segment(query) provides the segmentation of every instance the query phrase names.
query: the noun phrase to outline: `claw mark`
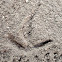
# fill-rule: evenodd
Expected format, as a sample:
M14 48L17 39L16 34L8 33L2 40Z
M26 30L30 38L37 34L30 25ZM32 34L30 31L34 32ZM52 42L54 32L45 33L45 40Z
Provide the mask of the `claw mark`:
M50 42L52 42L52 40L48 39L50 40L47 40L43 42L39 43L33 46L36 47L40 47Z

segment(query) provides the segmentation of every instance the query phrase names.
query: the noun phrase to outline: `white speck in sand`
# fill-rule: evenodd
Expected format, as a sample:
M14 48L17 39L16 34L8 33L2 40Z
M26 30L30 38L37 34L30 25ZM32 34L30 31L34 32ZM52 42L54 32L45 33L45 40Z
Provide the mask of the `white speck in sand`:
M28 2L28 0L25 1Z
M9 29L9 27L6 28Z
M4 16L1 17L4 18Z

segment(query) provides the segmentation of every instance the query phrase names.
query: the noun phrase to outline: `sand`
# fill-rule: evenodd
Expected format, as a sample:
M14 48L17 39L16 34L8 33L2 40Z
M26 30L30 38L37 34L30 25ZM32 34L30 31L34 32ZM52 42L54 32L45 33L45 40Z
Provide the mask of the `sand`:
M25 0L27 1L23 0L0 0L0 62L62 62L62 0ZM14 40L13 40L14 38L10 39L7 36L8 33L11 33L14 37L15 35L15 39L16 39L17 36L18 38L18 40ZM23 41L27 41L28 42L28 46L25 47L25 44L24 46L24 48L22 44L20 44L21 40L23 43ZM29 16L32 16L30 19ZM22 32L20 31L22 28ZM49 41L52 40L52 42Z

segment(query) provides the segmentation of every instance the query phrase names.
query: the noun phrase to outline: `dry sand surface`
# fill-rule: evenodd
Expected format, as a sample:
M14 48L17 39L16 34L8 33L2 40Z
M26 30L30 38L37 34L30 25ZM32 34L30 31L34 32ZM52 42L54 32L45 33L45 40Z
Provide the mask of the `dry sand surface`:
M62 62L62 0L25 0L27 1L23 0L0 0L0 62Z

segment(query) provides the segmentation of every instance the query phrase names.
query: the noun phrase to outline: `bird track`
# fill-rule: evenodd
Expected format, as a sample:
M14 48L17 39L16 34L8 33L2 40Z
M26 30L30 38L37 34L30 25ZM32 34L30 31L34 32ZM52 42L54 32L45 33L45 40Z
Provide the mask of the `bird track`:
M36 10L40 7L38 7L34 10L33 10L32 14L24 18L20 25L18 26L21 28L17 28L18 31L17 32L19 35L19 37L14 36L12 33L9 33L5 36L12 41L16 42L17 43L23 47L26 48L28 45L29 47L29 44L24 37L23 32L23 28L25 23L26 23L30 20L32 20L36 12ZM46 40L43 42L39 43L33 46L36 47L40 47L45 44L49 42L51 42L51 40ZM32 46L34 45L30 46L30 47L34 47ZM38 6L40 6L39 3ZM29 0L25 0L27 1Z

